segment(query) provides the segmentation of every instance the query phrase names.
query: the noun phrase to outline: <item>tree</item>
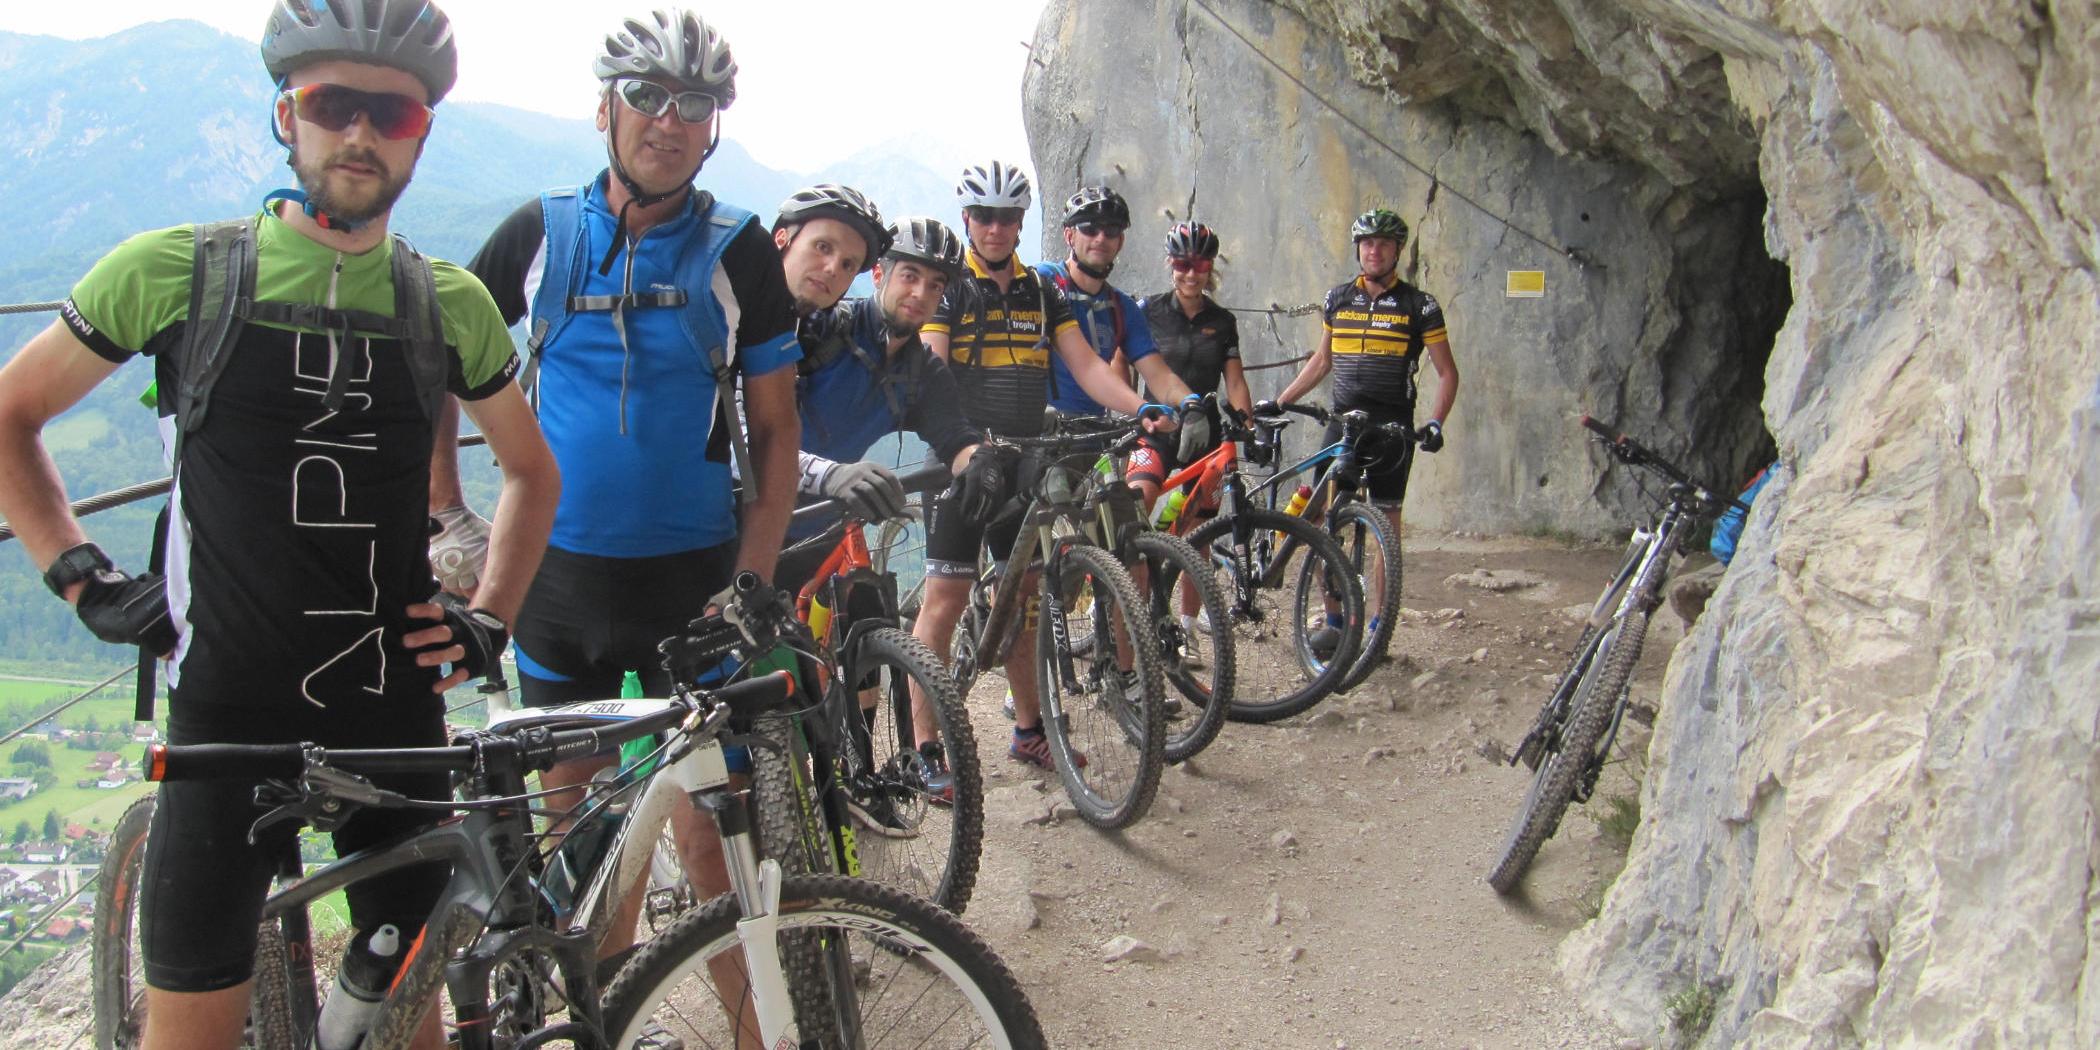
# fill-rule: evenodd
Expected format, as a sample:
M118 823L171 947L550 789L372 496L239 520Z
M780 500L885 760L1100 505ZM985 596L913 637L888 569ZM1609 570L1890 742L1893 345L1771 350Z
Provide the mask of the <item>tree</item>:
M56 841L60 839L62 834L62 824L55 809L47 810L43 825L43 836L46 841Z
M52 758L48 746L40 741L25 741L16 747L10 759L11 764L19 766L26 765L48 767L52 765Z
M28 842L34 833L30 824L25 818L18 821L11 839L11 843L18 846Z
M39 768L29 774L37 791L49 790L58 784L58 777L54 770L47 768Z

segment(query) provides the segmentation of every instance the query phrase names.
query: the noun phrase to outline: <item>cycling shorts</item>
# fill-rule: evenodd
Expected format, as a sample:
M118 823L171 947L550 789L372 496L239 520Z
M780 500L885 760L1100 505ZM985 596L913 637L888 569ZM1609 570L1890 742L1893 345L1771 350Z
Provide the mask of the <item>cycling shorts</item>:
M147 984L171 992L208 992L239 985L252 975L259 923L268 888L282 858L297 851L295 823L278 824L250 844L249 829L266 811L254 803L255 781L199 780L162 783L149 834L139 891L141 951ZM435 693L423 704L388 704L390 715L352 724L319 711L293 710L284 718L258 717L255 710L185 712L178 692L171 700L170 743L277 743L310 740L335 748L440 746L446 743L443 705ZM423 925L450 875L447 864L415 865L353 884L346 890L353 926L366 931L391 922L410 940ZM443 816L435 811L360 809L332 835L340 856L428 826ZM373 784L414 798L449 799L449 776L439 773L372 775Z
M521 704L532 708L619 697L625 671L638 672L646 696L671 696L671 683L657 648L664 639L684 633L687 623L703 614L708 601L727 587L735 575L735 543L685 552L644 558L610 558L548 548L517 618L512 635L517 648Z
M1367 438L1362 450L1366 456L1365 484L1370 502L1382 508L1397 508L1403 503L1415 449L1414 442L1382 440L1373 434ZM1370 425L1376 427L1391 422L1411 423L1411 408L1380 405L1359 406L1370 418ZM1336 420L1328 424L1322 444L1330 445L1339 440L1342 433L1342 423ZM1347 410L1337 405L1335 411L1337 415Z
M952 501L942 498L933 501L926 527L925 573L931 578L976 579L978 571L978 551L987 546L994 561L1004 561L1011 552L1019 534L1024 515L1013 515L987 528L986 523L968 518L952 509Z

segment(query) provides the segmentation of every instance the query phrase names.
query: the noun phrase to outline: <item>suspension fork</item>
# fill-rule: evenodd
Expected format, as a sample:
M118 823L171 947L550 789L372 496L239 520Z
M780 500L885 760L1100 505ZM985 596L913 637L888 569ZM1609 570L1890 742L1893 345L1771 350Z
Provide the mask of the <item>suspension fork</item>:
M766 1046L797 1046L801 1040L795 1022L790 994L778 951L778 912L782 875L778 861L758 858L749 792L707 791L694 793L693 802L712 816L721 834L725 864L741 915L736 927L746 961L746 979L761 1037Z

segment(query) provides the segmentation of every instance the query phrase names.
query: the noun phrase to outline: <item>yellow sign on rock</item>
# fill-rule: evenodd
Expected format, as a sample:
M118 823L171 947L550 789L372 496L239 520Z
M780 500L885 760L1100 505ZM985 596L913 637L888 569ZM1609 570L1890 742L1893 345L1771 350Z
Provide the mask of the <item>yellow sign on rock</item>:
M1542 298L1545 294L1545 275L1543 271L1535 270L1507 270L1506 285L1506 298Z

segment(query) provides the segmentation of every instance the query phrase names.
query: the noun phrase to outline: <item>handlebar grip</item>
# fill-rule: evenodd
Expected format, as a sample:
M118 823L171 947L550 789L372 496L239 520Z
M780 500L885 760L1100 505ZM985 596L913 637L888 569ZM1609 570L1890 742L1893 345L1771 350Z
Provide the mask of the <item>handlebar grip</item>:
M1581 418L1580 422L1583 427L1609 440L1617 441L1621 436L1616 430L1597 420L1588 414L1584 414Z
M1331 414L1317 406L1299 403L1283 403L1278 406L1285 411L1306 416L1320 422L1327 423Z
M914 493L937 493L947 488L953 480L953 475L948 466L944 464L932 464L898 477L900 485L907 495Z
M144 758L144 779L156 782L223 779L288 779L300 776L304 769L304 747L300 743L254 745L242 744L148 745Z
M788 702L795 694L795 677L790 671L780 670L732 684L709 692L708 697L718 703L728 705L734 718L746 719L778 711L790 706Z

